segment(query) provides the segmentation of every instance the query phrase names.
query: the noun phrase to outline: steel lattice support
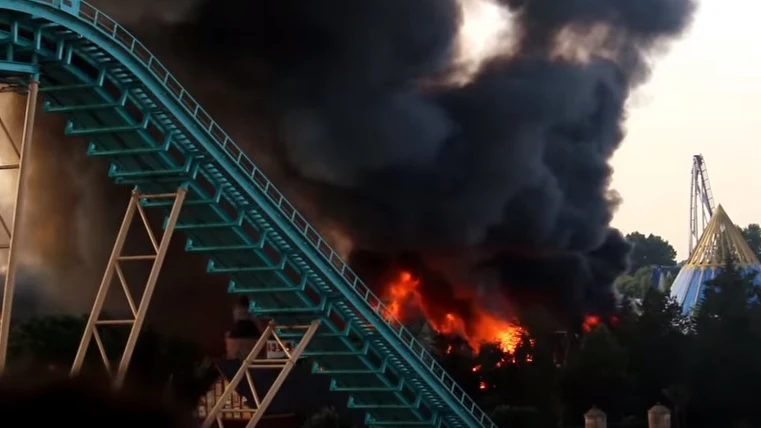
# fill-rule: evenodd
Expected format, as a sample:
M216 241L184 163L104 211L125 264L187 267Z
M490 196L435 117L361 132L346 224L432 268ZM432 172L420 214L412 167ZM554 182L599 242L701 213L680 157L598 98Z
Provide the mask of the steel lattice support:
M26 166L29 161L32 146L39 86L39 82L32 79L28 85L28 90L21 144L20 148L17 152L19 160L17 164L0 165L0 170L18 170L18 178L13 213L10 228L5 220L0 217L0 224L9 237L8 244L0 247L8 250L8 258L3 291L2 309L0 311L0 375L4 372L6 364L14 292L18 266L17 235L21 225L19 219L21 213L26 212L26 201L25 192L29 179L30 168Z
M692 254L708 224L713 216L715 207L714 199L708 175L706 162L702 155L694 155L691 176L690 205L690 231L689 254ZM701 220L700 225L698 222L698 216Z
M276 327L275 323L270 323L249 353L242 362L240 368L229 382L224 391L204 420L201 428L210 428L216 421L218 428L223 428L221 414L226 411L240 413L242 409L224 409L236 389L245 376L254 400L252 411L253 415L245 427L250 428L255 427L276 395L319 327L319 319L306 326ZM262 399L259 395L249 369L280 369L280 373ZM289 349L277 334L277 329L284 330L305 330L304 334L294 349ZM258 358L269 340L275 340L286 355L285 359L262 359Z
M117 237L84 332L71 371L71 375L77 375L81 370L90 342L94 338L106 368L114 377L114 385L119 388L123 385L127 370L155 288L186 194L186 190L183 186L174 193L146 195L134 190ZM107 325L125 325L132 326L117 369L114 374L97 327ZM115 273L120 282L132 315L132 319L114 320L101 320L100 317ZM149 261L153 262L140 303L136 306L120 263L130 261ZM154 251L154 254L124 256L122 252L136 212L139 213L143 226L147 233ZM153 199L174 199L161 239L157 240L149 224L142 201Z

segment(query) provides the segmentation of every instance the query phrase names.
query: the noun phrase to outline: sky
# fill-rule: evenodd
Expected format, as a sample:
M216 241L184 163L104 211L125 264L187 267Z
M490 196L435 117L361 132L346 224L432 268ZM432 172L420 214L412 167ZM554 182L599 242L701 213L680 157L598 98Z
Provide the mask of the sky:
M687 256L689 237L689 201L692 154L702 154L705 158L715 201L724 207L732 220L743 227L752 222L761 223L761 203L754 196L761 192L757 169L761 162L761 150L757 149L761 135L761 51L759 47L761 4L758 0L702 0L691 29L682 39L672 44L668 52L653 58L654 68L650 81L636 91L630 102L626 139L612 160L614 171L612 187L619 192L623 200L613 220L613 225L626 233L634 231L662 236L674 246L680 260Z

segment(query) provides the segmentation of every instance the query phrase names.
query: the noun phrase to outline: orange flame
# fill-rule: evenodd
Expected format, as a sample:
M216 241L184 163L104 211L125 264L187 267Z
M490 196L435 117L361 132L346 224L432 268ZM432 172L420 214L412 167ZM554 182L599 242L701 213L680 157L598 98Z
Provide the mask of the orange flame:
M609 316L603 320L603 318L597 315L586 315L582 324L582 330L586 333L590 332L599 326L604 323L611 327L616 327L619 322L619 318L615 316Z
M387 284L385 294L389 314L398 320L403 320L406 307L414 307L419 309L428 321L433 329L442 334L456 334L462 336L474 351L478 350L483 343L497 343L505 353L513 353L521 341L524 329L513 323L496 317L486 311L477 311L469 326L459 315L447 312L443 319L436 319L424 302L423 297L419 291L420 281L407 271L401 271L394 280Z
M599 316L593 315L587 315L584 320L583 325L582 323L582 328L584 332L589 332L601 324L601 320Z
M396 319L401 320L403 313L403 305L412 297L414 300L413 304L420 305L420 297L416 290L420 283L419 280L415 279L411 273L405 271L400 273L397 279L389 283L386 290L388 303L387 306L389 311Z

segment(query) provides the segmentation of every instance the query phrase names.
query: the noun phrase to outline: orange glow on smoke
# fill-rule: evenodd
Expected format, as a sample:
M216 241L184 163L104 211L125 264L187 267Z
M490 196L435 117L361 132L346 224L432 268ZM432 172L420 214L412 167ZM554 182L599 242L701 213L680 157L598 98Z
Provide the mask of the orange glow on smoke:
M443 319L436 319L432 314L430 303L425 300L419 290L420 280L414 277L411 272L403 271L398 274L396 278L387 284L384 294L389 313L398 320L404 320L405 308L414 308L421 311L433 329L442 334L458 335L464 338L475 352L485 343L498 343L504 352L513 353L520 342L524 331L519 325L496 317L488 312L477 310L472 320L469 320L470 325L466 325L466 320L454 313L446 313Z

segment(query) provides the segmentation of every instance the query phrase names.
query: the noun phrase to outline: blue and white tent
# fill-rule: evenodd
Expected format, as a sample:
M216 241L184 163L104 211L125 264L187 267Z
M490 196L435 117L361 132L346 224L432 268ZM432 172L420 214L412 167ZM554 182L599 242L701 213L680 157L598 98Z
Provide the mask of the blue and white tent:
M677 275L672 285L671 294L682 307L684 313L690 312L693 308L703 297L705 282L716 277L723 267L725 261L728 256L734 257L737 267L747 273L761 273L761 264L743 237L741 231L730 219L720 204L715 211L692 254ZM757 275L754 281L757 285L761 285L761 275Z

